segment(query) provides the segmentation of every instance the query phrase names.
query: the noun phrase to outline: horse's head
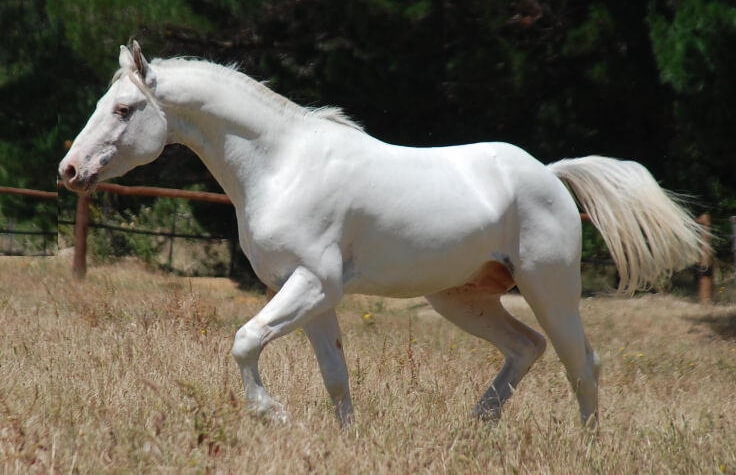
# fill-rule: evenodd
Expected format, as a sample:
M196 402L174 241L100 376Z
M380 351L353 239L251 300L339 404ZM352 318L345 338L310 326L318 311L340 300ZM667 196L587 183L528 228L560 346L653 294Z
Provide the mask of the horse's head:
M124 174L133 168L153 161L161 152L167 141L167 123L165 115L155 97L156 77L143 55L137 41L129 48L121 45L119 59L120 67L108 91L98 102L96 109L60 164L59 173L68 189L76 191L90 191L98 182Z

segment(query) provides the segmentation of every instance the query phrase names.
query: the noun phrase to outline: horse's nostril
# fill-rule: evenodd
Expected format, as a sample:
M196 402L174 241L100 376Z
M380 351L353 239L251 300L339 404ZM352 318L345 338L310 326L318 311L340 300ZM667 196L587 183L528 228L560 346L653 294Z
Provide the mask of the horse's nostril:
M74 165L70 164L68 165L67 165L63 172L63 176L67 181L71 181L76 177L77 173L77 171Z

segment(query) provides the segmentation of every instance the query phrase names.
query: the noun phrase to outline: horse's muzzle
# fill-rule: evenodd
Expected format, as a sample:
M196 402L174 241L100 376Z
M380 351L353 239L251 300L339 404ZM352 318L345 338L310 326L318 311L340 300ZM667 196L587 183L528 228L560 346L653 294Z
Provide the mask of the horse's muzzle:
M98 173L86 173L80 172L79 168L74 163L62 161L59 168L59 174L66 188L77 193L91 193L97 185Z

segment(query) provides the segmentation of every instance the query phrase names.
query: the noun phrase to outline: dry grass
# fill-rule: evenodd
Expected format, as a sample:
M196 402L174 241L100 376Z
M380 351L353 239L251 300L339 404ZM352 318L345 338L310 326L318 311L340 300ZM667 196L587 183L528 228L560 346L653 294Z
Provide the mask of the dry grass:
M656 472L701 473L736 472L736 307L705 308L669 297L650 296L634 299L587 299L581 304L589 336L604 360L601 400L602 426L598 438L585 437L577 421L577 408L554 352L549 350L527 376L495 428L471 420L470 409L502 361L497 351L440 319L418 300L403 301L351 296L339 310L358 421L350 430L339 431L305 336L296 332L266 348L261 367L267 386L291 411L290 425L266 424L244 412L239 376L229 352L234 331L263 304L262 296L240 292L227 280L178 278L150 273L133 263L93 268L84 284L71 281L67 262L57 259L1 258L0 269L0 466L5 473L195 472L468 473L503 472ZM518 297L507 300L514 313L527 322L534 322L528 309Z

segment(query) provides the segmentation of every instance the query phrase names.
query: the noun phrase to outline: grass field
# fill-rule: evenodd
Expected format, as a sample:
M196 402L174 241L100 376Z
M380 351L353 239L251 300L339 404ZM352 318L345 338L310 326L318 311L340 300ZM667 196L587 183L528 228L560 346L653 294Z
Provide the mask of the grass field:
M235 330L264 304L263 295L243 292L226 279L190 279L151 273L133 262L92 268L84 284L71 280L68 262L61 259L0 258L0 469L5 473L195 472L238 473L272 472L389 473L486 473L490 472L605 473L736 473L736 306L706 308L673 297L652 295L632 299L596 298L583 300L581 307L588 335L604 361L601 390L601 427L597 437L585 436L578 421L577 405L551 346L522 383L496 426L480 424L469 417L472 406L502 362L499 352L486 343L465 334L437 316L420 300L392 300L358 296L347 298L339 310L357 420L349 430L339 430L305 335L298 332L273 343L263 353L261 368L266 385L291 413L290 424L274 424L255 419L245 412L239 375L229 352ZM529 310L517 295L504 300L513 314L537 327Z

